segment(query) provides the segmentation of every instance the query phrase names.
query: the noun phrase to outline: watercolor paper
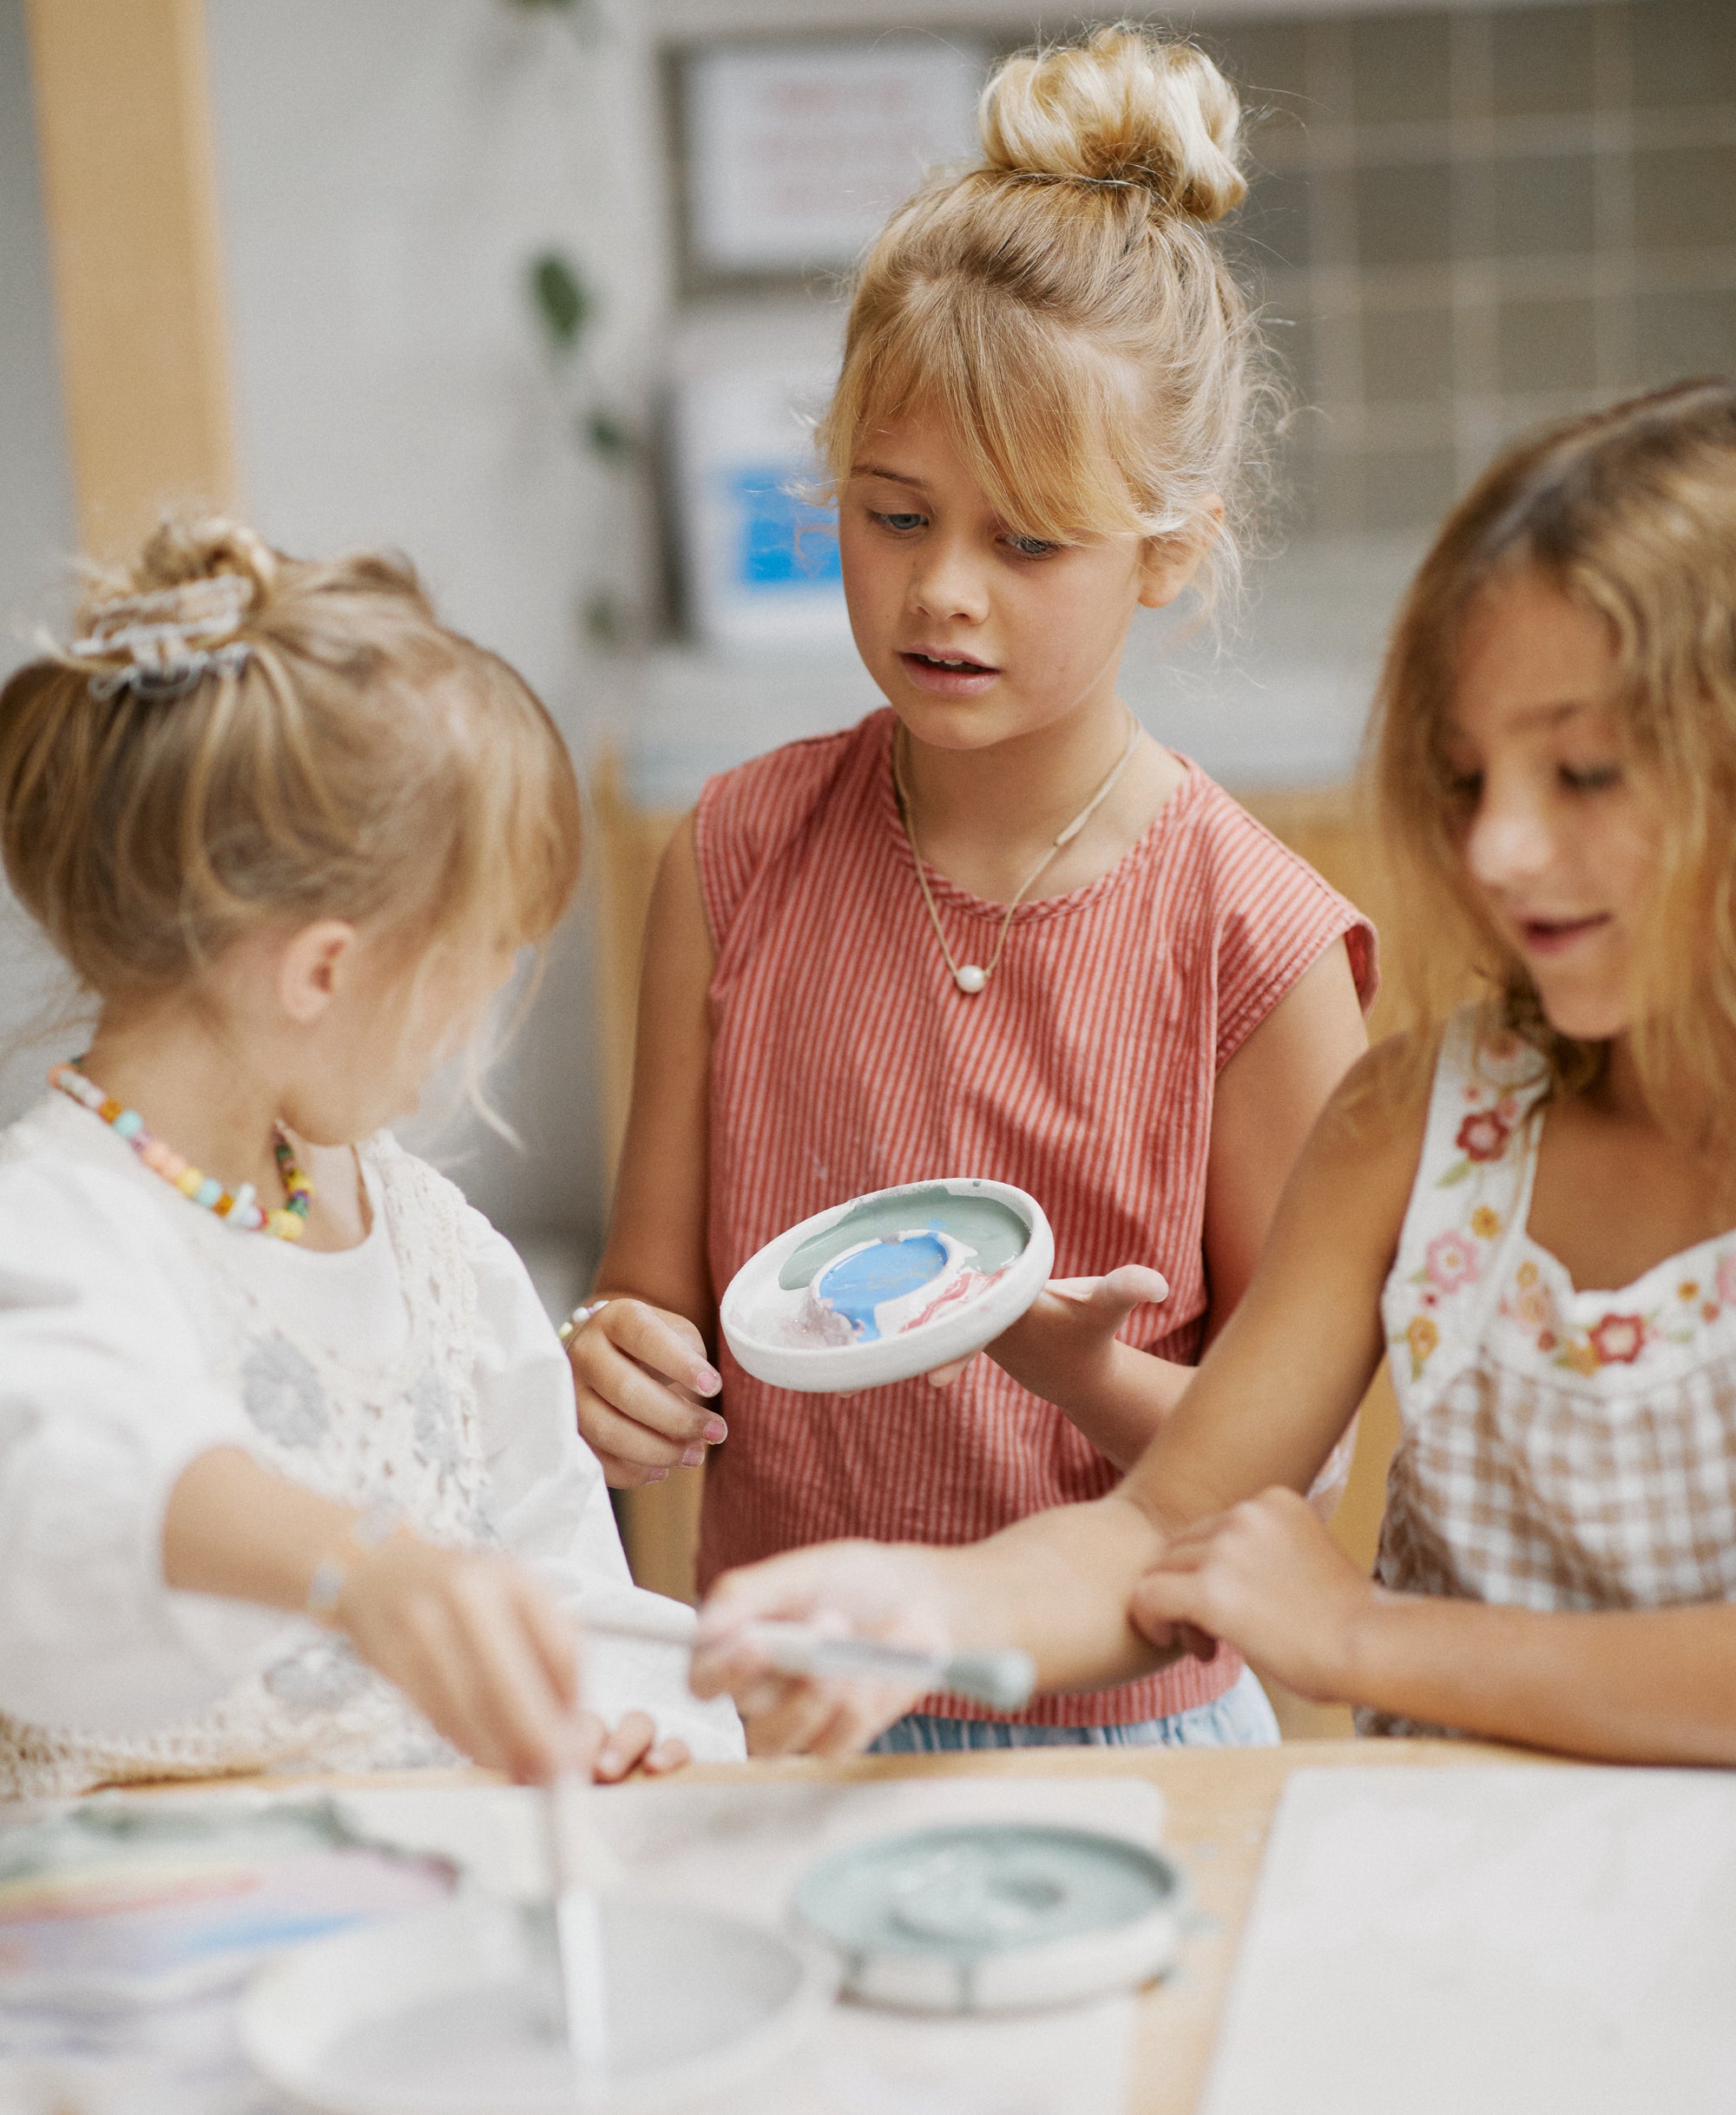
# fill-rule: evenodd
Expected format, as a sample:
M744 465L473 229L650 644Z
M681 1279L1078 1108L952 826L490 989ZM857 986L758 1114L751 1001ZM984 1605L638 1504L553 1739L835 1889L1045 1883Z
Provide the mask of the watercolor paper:
M1736 2006L1731 2000L1731 1962L1736 1959L1736 1783L1727 1772L1536 1766L1300 1770L1291 1777L1278 1811L1200 2107L1210 2115L1530 2115L1557 2110L1596 2115L1666 2109L1673 2115L1726 2115L1736 2105Z

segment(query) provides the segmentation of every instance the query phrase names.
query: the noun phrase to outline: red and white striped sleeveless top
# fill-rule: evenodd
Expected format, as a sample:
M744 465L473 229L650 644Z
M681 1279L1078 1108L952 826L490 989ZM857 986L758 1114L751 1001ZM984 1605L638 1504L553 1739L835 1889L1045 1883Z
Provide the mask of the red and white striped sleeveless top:
M847 732L792 745L709 781L696 810L697 860L717 961L712 982L708 1254L718 1292L753 1251L798 1219L861 1192L923 1178L967 1173L1017 1184L1040 1199L1055 1231L1057 1276L1088 1276L1133 1261L1159 1268L1172 1286L1167 1303L1136 1311L1125 1338L1183 1363L1197 1359L1208 1304L1201 1238L1215 1076L1324 949L1345 933L1365 1002L1374 982L1374 934L1358 914L1194 766L1141 838L1108 874L1074 892L1019 908L987 990L967 997L952 984L925 910L891 789L891 712L882 709ZM1028 1514L1110 1491L1120 1473L1064 1415L984 1359L944 1392L920 1379L839 1398L781 1391L748 1376L722 1349L729 1439L707 1462L699 1568L702 1587L724 1569L796 1546L847 1535L946 1545L980 1539ZM1023 1717L1050 1724L1124 1724L1208 1703L1232 1685L1241 1665L1227 1650L1115 1691L1039 1698ZM1004 910L930 875L956 958L985 961ZM966 1717L995 1715L947 1698L924 1706Z

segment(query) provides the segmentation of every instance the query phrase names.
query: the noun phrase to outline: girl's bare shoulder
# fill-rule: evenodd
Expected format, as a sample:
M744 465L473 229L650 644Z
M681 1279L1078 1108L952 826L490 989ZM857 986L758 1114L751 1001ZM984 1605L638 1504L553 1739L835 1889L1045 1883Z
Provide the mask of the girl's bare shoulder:
M1334 1092L1317 1125L1312 1146L1318 1158L1332 1164L1354 1166L1364 1179L1402 1180L1407 1193L1420 1159L1429 1115L1439 1035L1411 1031L1386 1036L1356 1061Z

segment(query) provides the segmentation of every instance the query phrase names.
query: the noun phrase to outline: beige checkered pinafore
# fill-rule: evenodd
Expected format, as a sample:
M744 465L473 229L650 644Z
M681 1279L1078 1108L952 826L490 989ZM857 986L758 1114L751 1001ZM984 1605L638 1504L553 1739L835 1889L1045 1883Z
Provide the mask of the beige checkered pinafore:
M1664 1260L1620 1291L1576 1291L1562 1264L1526 1232L1542 1120L1542 1067L1535 1051L1471 1007L1450 1023L1437 1064L1422 1159L1382 1308L1404 1431L1391 1470L1377 1574L1390 1587L1545 1611L1639 1608L1736 1599L1736 1231ZM1369 1713L1364 1731L1407 1730Z

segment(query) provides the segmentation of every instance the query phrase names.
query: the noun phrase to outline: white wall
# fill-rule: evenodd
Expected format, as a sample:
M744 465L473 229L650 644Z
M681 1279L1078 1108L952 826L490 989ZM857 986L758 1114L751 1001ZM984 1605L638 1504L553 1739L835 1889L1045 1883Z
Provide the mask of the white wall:
M208 0L220 197L244 502L266 535L286 548L312 552L380 542L404 547L421 566L446 617L510 657L538 687L581 753L614 709L619 665L588 655L573 615L579 581L594 570L635 569L619 498L569 443L565 401L544 360L523 293L527 258L552 244L573 253L604 293L596 359L609 386L632 395L661 292L661 201L621 181L623 136L654 126L648 79L632 35L583 42L567 23L521 16L496 0ZM496 1076L496 1098L526 1138L522 1157L473 1128L457 1174L490 1214L512 1225L594 1225L597 1178L594 1042L583 923L561 947L530 1026Z
M28 657L32 627L64 612L75 535L30 95L26 39L21 0L0 0L0 676ZM51 989L50 961L0 886L0 1124L10 1120L40 1092L44 1065L68 1041L62 1033L42 1047L26 1038Z

